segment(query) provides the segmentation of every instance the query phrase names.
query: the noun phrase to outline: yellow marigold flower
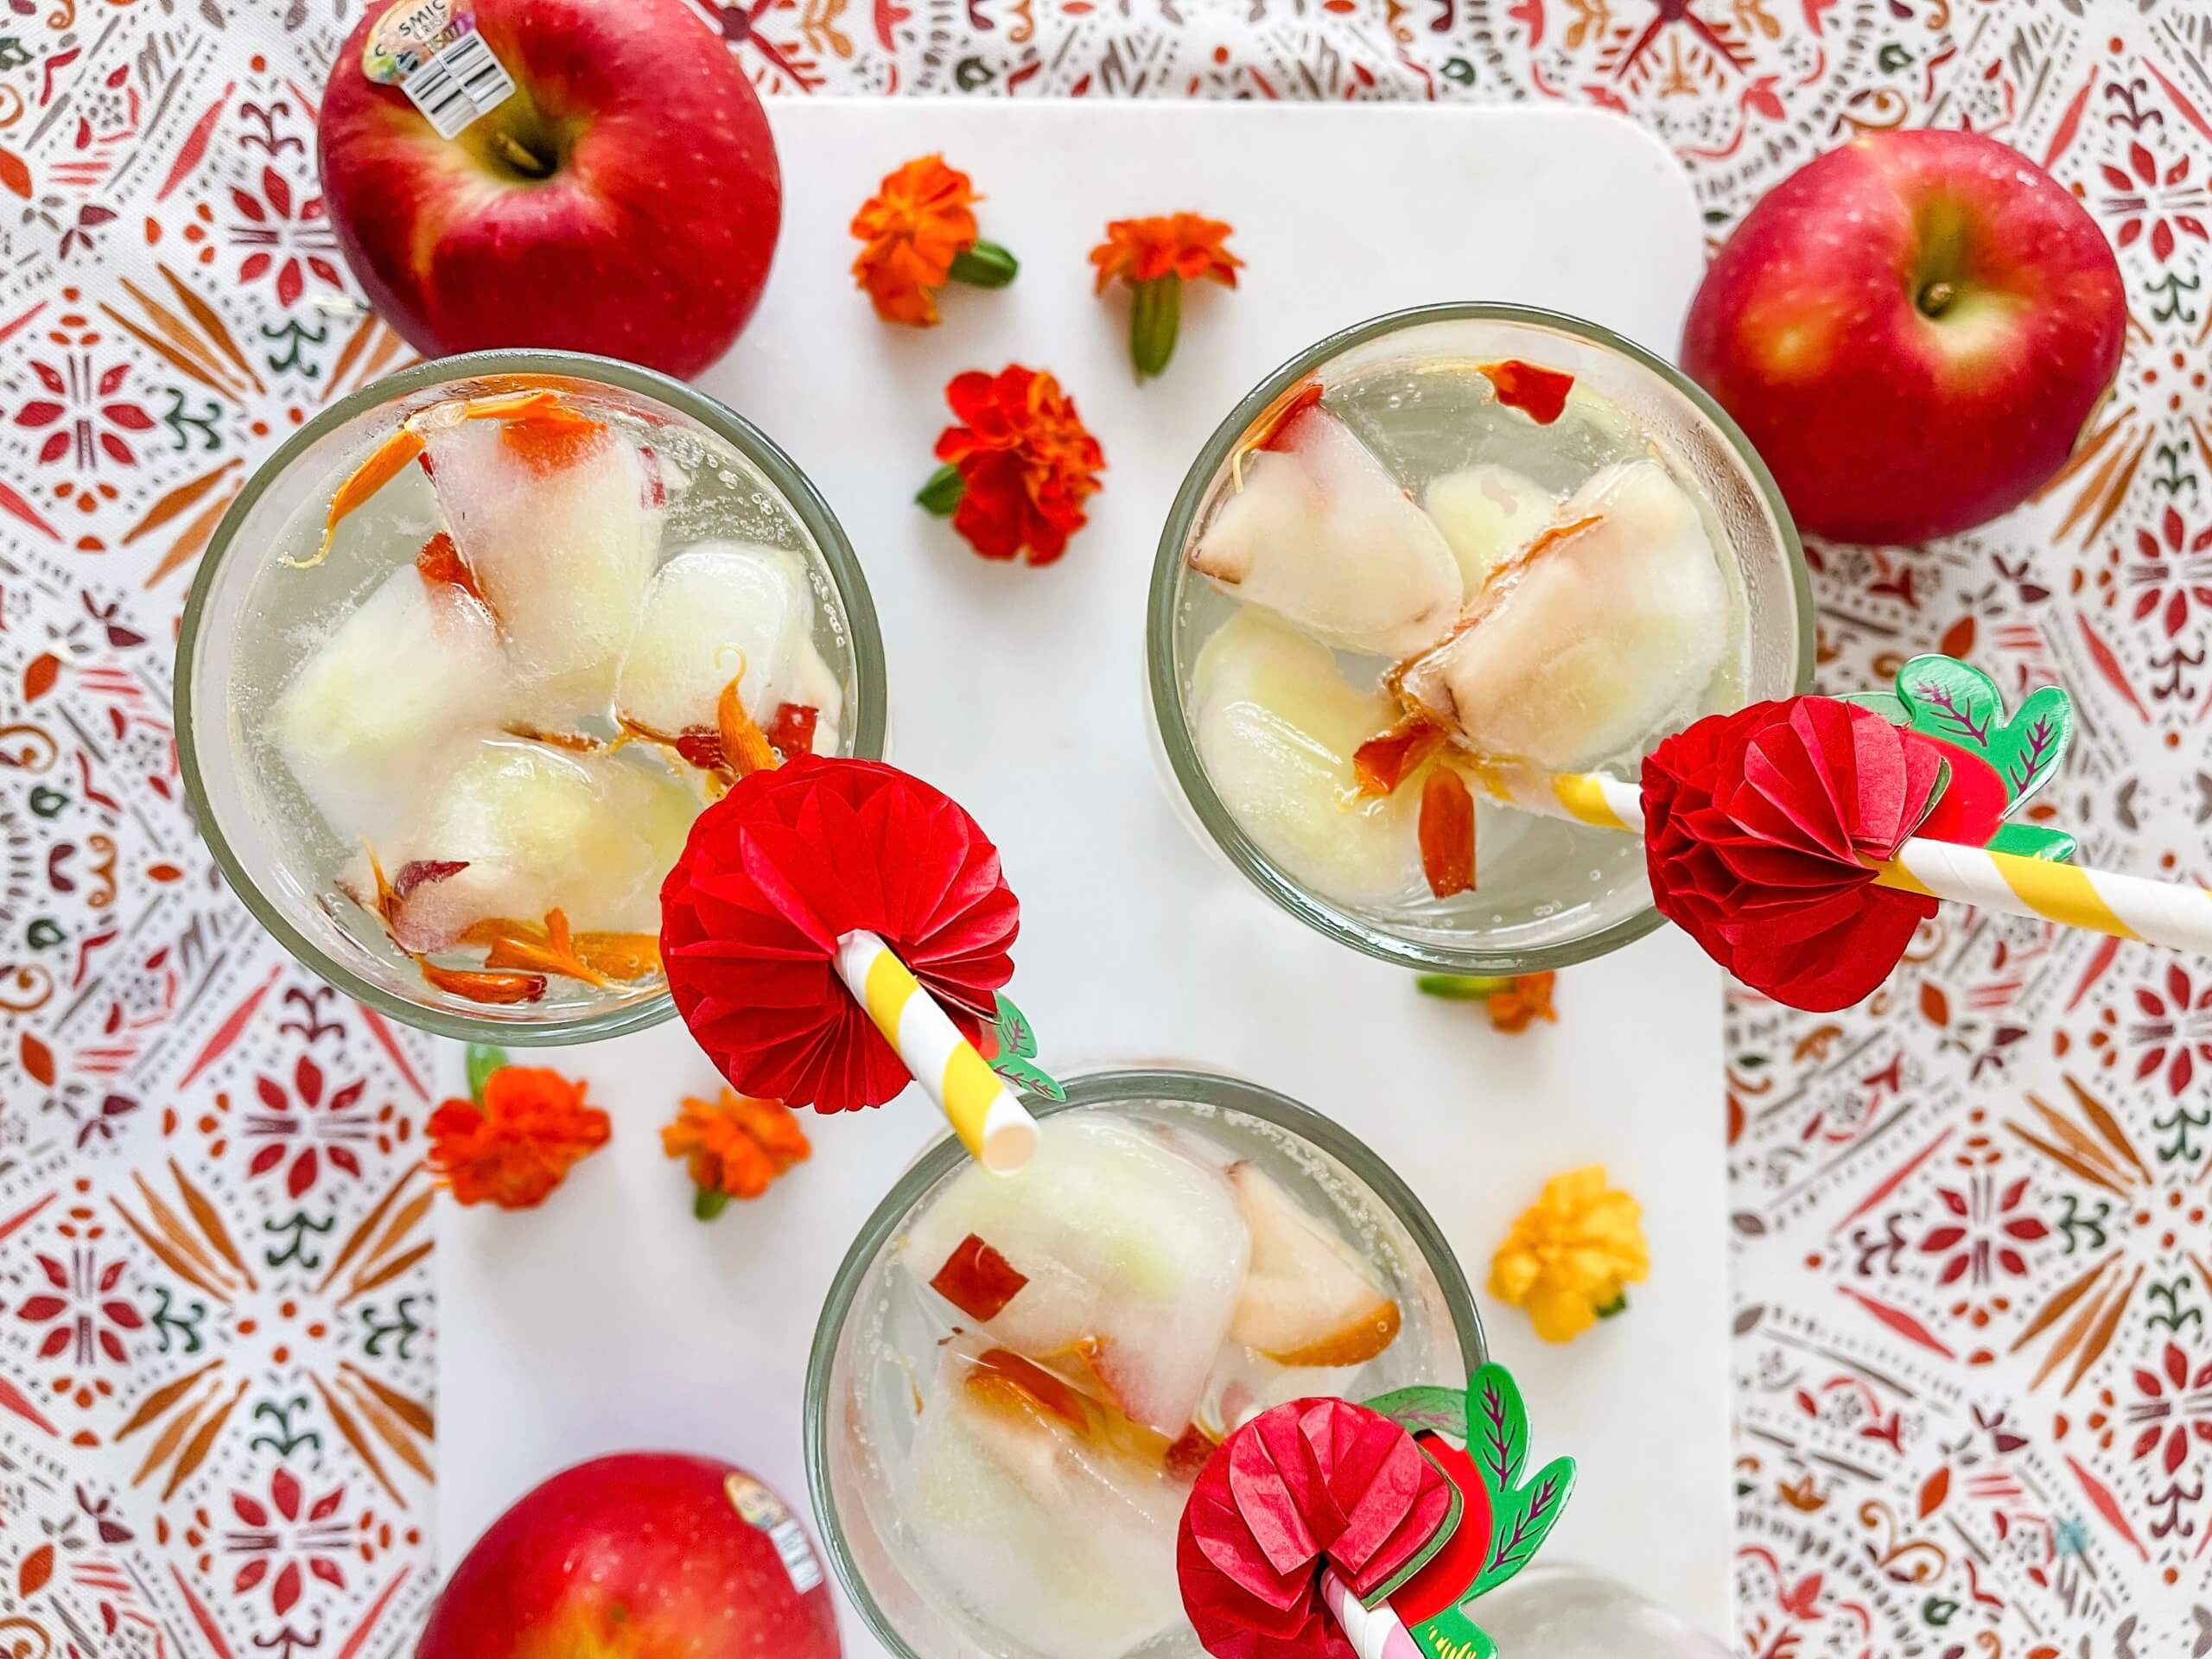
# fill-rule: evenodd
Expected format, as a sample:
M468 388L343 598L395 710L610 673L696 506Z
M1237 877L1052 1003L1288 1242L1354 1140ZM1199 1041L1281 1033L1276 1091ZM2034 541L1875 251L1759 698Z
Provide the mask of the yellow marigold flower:
M1648 1278L1649 1255L1640 1222L1640 1205L1629 1193L1608 1188L1603 1166L1590 1166L1554 1177L1547 1182L1540 1198L1520 1216L1492 1259L1491 1294L1529 1313L1538 1335L1548 1341L1565 1343L1625 1305L1625 1287Z

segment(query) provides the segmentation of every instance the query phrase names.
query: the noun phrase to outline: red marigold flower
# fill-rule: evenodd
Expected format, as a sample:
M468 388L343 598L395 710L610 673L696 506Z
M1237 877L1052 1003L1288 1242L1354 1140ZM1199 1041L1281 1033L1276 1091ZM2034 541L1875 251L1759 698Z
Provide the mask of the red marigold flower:
M1224 247L1231 226L1183 212L1171 215L1116 220L1108 225L1106 239L1093 249L1089 258L1097 268L1095 290L1103 294L1116 277L1128 282L1133 289L1130 340L1132 361L1140 377L1159 374L1170 360L1179 327L1179 292L1183 281L1211 280L1233 289L1243 261Z
M687 1159L687 1168L698 1191L694 1211L702 1219L712 1219L731 1198L757 1198L791 1166L810 1157L810 1145L793 1111L780 1103L753 1098L724 1088L716 1102L690 1096L683 1100L677 1119L660 1129L664 1150L668 1157Z
M946 398L959 423L945 428L934 451L944 464L917 498L928 512L950 515L953 527L985 558L1012 559L1026 549L1030 564L1048 564L1063 556L1068 538L1087 522L1082 504L1102 486L1097 474L1106 466L1102 448L1084 425L1075 405L1052 374L1013 364L994 377L975 370L955 377L946 387Z
M980 238L973 205L980 200L968 175L947 165L939 154L908 161L883 179L877 194L863 203L849 228L865 245L851 269L881 319L924 327L937 323L936 292L951 280L986 287L1005 286L1019 269L1010 252Z
M610 1131L607 1115L584 1104L585 1085L544 1068L502 1066L486 1079L481 1103L461 1097L441 1103L428 1120L428 1165L462 1204L489 1202L511 1209L534 1207L551 1193L575 1163L607 1141Z

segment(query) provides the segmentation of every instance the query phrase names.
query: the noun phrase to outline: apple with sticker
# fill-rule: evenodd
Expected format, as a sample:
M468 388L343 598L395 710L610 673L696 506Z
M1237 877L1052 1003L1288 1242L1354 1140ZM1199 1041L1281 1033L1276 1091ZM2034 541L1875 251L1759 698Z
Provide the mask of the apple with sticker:
M493 347L552 347L623 358L683 377L700 372L726 352L754 308L767 277L781 219L781 181L767 121L748 79L696 10L677 0L391 0L372 5L337 56L317 124L323 199L344 257L375 308L416 349L431 356Z
M841 1659L836 1618L821 1560L801 1524L779 1494L744 1471L709 1458L671 1453L631 1452L598 1458L555 1475L518 1499L479 1539L453 1573L425 1626L415 1659L505 1659L512 1655L592 1655L597 1659L643 1659L678 1653L690 1659L740 1659L772 1652L782 1659Z

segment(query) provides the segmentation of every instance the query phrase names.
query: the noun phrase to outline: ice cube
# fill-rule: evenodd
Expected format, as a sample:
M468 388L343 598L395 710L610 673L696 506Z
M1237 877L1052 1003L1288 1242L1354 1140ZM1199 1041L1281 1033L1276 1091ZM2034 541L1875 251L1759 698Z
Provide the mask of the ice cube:
M1117 1418L1011 1354L953 1351L949 1354L940 1397L928 1401L917 1421L914 1445L902 1468L913 1541L924 1557L978 1619L1007 1640L988 1644L994 1652L1011 1644L1063 1659L1116 1659L1182 1617L1174 1555L1177 1523L1190 1488L1163 1467L1166 1441Z
M1361 1368L1356 1365L1332 1367L1284 1366L1232 1340L1220 1352L1194 1416L1194 1427L1206 1440L1217 1444L1263 1411L1294 1399L1329 1396L1357 1398L1356 1379Z
M1014 1176L995 1175L977 1166L963 1170L911 1227L903 1257L919 1281L936 1280L973 1236L1027 1281L981 1322L995 1342L1075 1376L1135 1421L1173 1439L1187 1427L1244 1281L1249 1239L1232 1192L1220 1171L1194 1160L1142 1125L1106 1116L1069 1115L1046 1120L1034 1160Z
M460 551L501 626L518 670L538 688L545 703L603 712L659 549L663 512L647 503L653 489L638 446L618 429L569 414L545 436L533 437L552 417L542 413L516 420L472 419L429 426L427 451L440 507Z
M650 757L569 753L531 741L486 740L476 744L442 781L413 831L392 847L377 849L388 874L405 890L393 928L403 947L422 952L448 948L473 922L494 918L535 923L557 906L575 931L658 933L658 888L682 849L698 807L696 798ZM408 880L409 866L437 873L429 879Z
M1633 750L1691 711L1721 659L1727 634L1728 592L1698 507L1656 461L1638 460L1598 472L1558 509L1556 525L1490 577L1449 640L1402 665L1399 680L1404 697L1457 731L1466 746L1482 755L1560 771L1581 770Z
M1226 1171L1252 1238L1249 1272L1230 1324L1230 1338L1280 1365L1333 1367L1361 1364L1382 1353L1395 1338L1402 1322L1401 1310L1372 1268L1330 1222L1313 1213L1257 1166L1240 1160Z
M619 716L670 738L694 728L715 728L717 702L728 680L743 668L739 699L754 721L766 728L783 702L816 708L815 752L834 753L842 696L837 679L814 645L815 598L801 556L786 550L715 540L695 546L668 560L652 577L615 685L614 707Z
M1442 475L1429 485L1423 506L1441 531L1459 563L1467 594L1476 594L1493 570L1528 543L1553 520L1558 498L1525 475L1502 465L1484 462Z
M1315 637L1349 650L1402 658L1442 639L1457 616L1465 594L1459 567L1444 537L1357 438L1334 416L1317 408L1294 419L1281 435L1288 447L1253 452L1242 461L1242 488L1224 503L1188 556L1190 565L1234 597L1268 607Z
M1358 794L1351 761L1358 745L1391 728L1401 712L1380 694L1361 691L1344 680L1326 649L1258 612L1247 609L1219 628L1200 652L1192 676L1192 718L1198 753L1215 791L1241 827L1266 854L1297 880L1343 903L1375 902L1397 896L1421 878L1414 823L1421 790L1417 779L1380 798Z
M270 711L270 734L283 760L334 832L346 841L386 838L414 812L429 782L437 777L442 752L463 732L495 726L518 708L518 697L493 620L483 607L456 585L426 582L411 566L394 572L344 617L329 638L308 653Z

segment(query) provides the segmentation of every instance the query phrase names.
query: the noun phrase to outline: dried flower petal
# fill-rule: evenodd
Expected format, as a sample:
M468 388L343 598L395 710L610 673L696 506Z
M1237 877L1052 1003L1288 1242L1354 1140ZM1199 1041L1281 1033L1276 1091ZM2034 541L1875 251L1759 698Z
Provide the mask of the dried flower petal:
M1384 732L1362 744L1353 755L1354 776L1362 795L1389 796L1446 741L1446 729L1427 716L1416 715L1402 720Z
M1433 896L1441 899L1474 889L1476 883L1476 824L1472 798L1463 779L1448 766L1440 766L1430 773L1423 789L1418 823L1418 839L1425 875Z

